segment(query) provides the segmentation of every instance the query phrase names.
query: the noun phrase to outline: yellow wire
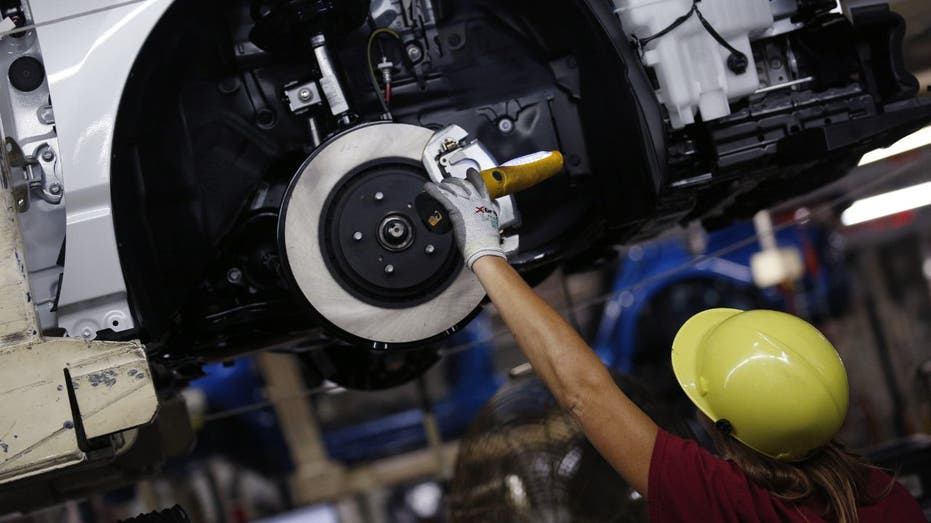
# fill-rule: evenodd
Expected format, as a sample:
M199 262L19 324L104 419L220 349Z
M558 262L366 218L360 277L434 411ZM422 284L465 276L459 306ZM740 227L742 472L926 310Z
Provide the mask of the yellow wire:
M383 106L387 110L387 102L385 101L384 94L379 86L374 66L372 60L372 45L374 42L376 37L381 34L388 34L394 37L400 42L402 39L398 33L388 28L379 28L372 32L368 40L367 49L367 61L370 75L370 79Z

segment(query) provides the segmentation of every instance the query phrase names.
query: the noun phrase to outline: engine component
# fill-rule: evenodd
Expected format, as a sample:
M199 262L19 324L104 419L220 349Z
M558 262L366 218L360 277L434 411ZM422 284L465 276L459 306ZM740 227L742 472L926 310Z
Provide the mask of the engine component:
M447 334L472 317L485 294L472 272L465 270L451 236L431 233L420 221L412 204L429 178L420 160L434 132L411 125L386 123L360 126L325 143L310 157L292 182L282 204L279 233L285 269L314 310L341 333L375 348L423 342Z
M710 0L700 3L688 0L666 0L659 2L636 0L613 0L626 31L643 47L642 56L644 64L655 69L659 85L659 95L668 110L672 128L679 128L694 123L696 111L700 111L703 121L709 121L731 114L730 100L748 96L760 87L748 34L768 29L774 23L769 0ZM737 50L743 55L744 63L738 58ZM645 38L636 38L641 35L652 35Z

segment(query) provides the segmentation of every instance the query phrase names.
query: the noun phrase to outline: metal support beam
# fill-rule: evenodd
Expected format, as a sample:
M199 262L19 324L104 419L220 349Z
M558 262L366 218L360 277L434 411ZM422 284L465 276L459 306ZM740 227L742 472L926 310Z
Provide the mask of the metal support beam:
M92 461L87 451L92 448L98 458L112 457L118 447L116 439L89 441L131 429L150 422L157 412L158 404L144 349L138 342L115 343L93 342L69 338L45 339L40 333L27 276L23 247L16 208L12 197L9 164L3 154L0 199L0 484Z
M292 495L296 504L305 505L338 500L374 489L394 486L424 478L443 476L448 464L455 462L459 443L448 443L381 460L359 467L347 468L328 457L310 401L297 393L307 389L299 370L300 363L293 355L265 353L258 356L259 365L266 382L266 392L275 409L282 431L289 446L296 470L291 480Z

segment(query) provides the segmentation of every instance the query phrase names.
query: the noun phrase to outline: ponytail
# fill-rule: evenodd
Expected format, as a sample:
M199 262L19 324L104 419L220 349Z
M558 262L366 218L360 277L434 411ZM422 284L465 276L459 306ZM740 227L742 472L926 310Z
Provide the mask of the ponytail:
M849 452L839 442L833 441L802 462L782 462L763 455L738 442L730 436L712 430L714 440L723 457L735 463L753 483L783 500L800 505L822 506L821 518L842 523L858 523L858 507L874 504L889 494L893 487L893 482L878 491L870 491L870 477L875 468L867 464L859 457Z

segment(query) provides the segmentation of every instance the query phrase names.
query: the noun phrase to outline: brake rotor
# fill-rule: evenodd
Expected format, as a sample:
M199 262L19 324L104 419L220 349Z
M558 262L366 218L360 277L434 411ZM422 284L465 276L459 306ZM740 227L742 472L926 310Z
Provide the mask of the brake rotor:
M412 204L429 177L422 163L423 150L433 135L431 130L406 124L382 123L359 127L340 135L318 148L295 176L284 199L278 228L285 269L310 305L345 339L379 348L420 344L451 334L475 314L485 294L476 277L464 267L452 234L434 234L423 226Z

